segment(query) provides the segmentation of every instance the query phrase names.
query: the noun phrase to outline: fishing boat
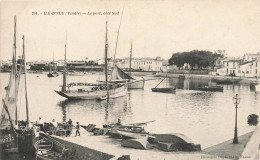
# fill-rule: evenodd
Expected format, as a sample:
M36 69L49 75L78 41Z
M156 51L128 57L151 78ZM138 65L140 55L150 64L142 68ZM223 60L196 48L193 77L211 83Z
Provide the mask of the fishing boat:
M129 70L129 74L128 74L121 69L115 64L114 64L111 75L109 78L109 82L112 83L127 83L127 88L130 89L144 89L145 80L142 76L142 79L136 79L131 76L132 66L131 68L132 56L132 41L131 44L130 55ZM116 50L115 53L116 55ZM115 60L115 55L114 58Z
M250 82L250 89L255 90L253 91L258 91L259 93L260 89L260 81L258 80L254 80L256 81Z
M37 133L36 132L36 128L30 125L29 112L27 93L26 69L25 64L26 64L25 57L25 49L24 41L25 39L23 35L23 49L22 60L19 67L16 59L17 55L16 50L17 46L16 45L16 15L14 18L14 36L12 65L12 69L10 75L9 82L7 87L5 87L6 91L5 98L1 100L3 105L0 120L0 140L1 150L0 152L5 153L17 153L28 154L32 153L33 147L33 143L36 138ZM20 104L19 106L17 103L19 98L19 100L25 99L26 117L26 121L18 121L23 117L19 117L18 108L24 107ZM24 90L24 95L19 88L23 86ZM25 74L21 75L22 71Z
M132 41L131 44L130 55L129 70L129 77L130 75L131 79L128 80L128 88L131 89L144 89L144 87L145 81L143 77L142 78L141 80L137 80L132 77L131 77L132 69L132 49L133 51L132 46Z
M100 82L94 85L84 85L84 87L75 85L76 86L68 85L67 86L66 78L67 72L66 53L66 43L65 46L65 62L63 76L63 84L61 90L62 91L54 91L58 94L63 97L70 99L87 99L85 100L94 99L100 99L115 98L119 97L126 96L127 91L127 87L126 84L122 83L112 83L108 81L108 69L107 56L108 52L107 31L107 21L106 23L106 28L105 49L105 82Z
M223 87L221 86L206 86L202 87L199 87L198 90L205 91L218 91L223 92Z
M55 70L57 70L57 66L54 61L54 57L53 55L53 60L49 65L49 69L50 67L49 73L46 75L49 77L55 77L59 76L58 72Z
M162 79L154 88L151 88L152 92L156 92L167 93L175 93L176 91L176 87L175 86L171 87L167 87L167 85L166 83L166 87L160 88L156 88L167 78Z

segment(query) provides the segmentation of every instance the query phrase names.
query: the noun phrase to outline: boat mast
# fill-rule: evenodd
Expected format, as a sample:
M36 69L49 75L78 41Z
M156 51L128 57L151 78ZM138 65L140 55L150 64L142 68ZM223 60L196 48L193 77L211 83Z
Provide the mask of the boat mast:
M24 73L25 87L25 92L26 106L26 113L27 122L26 124L28 129L29 127L29 110L28 103L27 88L26 74L27 70L26 66L25 51L25 47L24 43L25 39L23 34L22 40L23 38L23 58L22 58L24 66ZM21 66L22 68L22 65Z
M13 65L15 81L15 87L17 83L17 68L16 53L16 47L17 49L16 42L16 20L17 22L16 18L16 14L14 17L14 42L13 46L14 48L13 61ZM15 88L15 102L16 106L15 117L16 118L15 121L16 127L18 127L18 111L17 106L18 92L17 94L18 88Z
M107 57L108 46L107 37L107 19L106 22L106 28L105 43L105 81L107 88L108 91L108 72L107 69L108 71Z
M132 40L131 43L131 47L130 52L130 56L129 69L130 69L129 74L131 77L131 70L132 56Z
M67 32L66 34L66 38L65 49L65 53L64 58L65 56L64 66L63 77L63 81L62 92L65 92L66 90L66 79L67 65L66 55L66 51L67 37Z

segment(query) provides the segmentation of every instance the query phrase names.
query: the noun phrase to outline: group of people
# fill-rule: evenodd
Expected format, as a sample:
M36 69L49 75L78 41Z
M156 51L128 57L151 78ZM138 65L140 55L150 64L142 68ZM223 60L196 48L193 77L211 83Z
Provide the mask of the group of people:
M52 122L49 123L48 122L48 127L51 127L47 129L54 134L56 135L56 132L60 129L58 128L63 126L63 124L57 124L59 123L54 120L56 119L53 119ZM71 130L73 129L71 128L75 128L76 130L76 136L80 136L80 127L79 122L76 122L76 126L77 127L73 126L72 121L70 118L69 121L64 124L67 124L68 125L68 129ZM40 127L40 131L46 132L45 128L47 127L43 125L46 124L47 124L47 123L43 123L42 119L40 116L39 119L36 123L36 125Z

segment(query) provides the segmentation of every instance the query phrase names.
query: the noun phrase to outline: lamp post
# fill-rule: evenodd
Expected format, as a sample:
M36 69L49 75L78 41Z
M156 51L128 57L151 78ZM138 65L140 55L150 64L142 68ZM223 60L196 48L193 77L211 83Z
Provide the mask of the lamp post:
M236 107L235 121L235 131L234 135L233 144L238 144L237 129L237 107L240 102L240 98L237 93L233 98L233 101L236 106L235 109Z

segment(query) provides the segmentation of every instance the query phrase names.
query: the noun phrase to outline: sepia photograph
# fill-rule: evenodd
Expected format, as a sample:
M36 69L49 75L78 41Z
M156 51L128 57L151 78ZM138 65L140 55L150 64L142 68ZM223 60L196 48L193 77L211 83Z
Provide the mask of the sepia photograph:
M59 0L0 0L0 136L0 160L213 160L260 160L260 128L259 124L260 102L260 0L254 0Z

